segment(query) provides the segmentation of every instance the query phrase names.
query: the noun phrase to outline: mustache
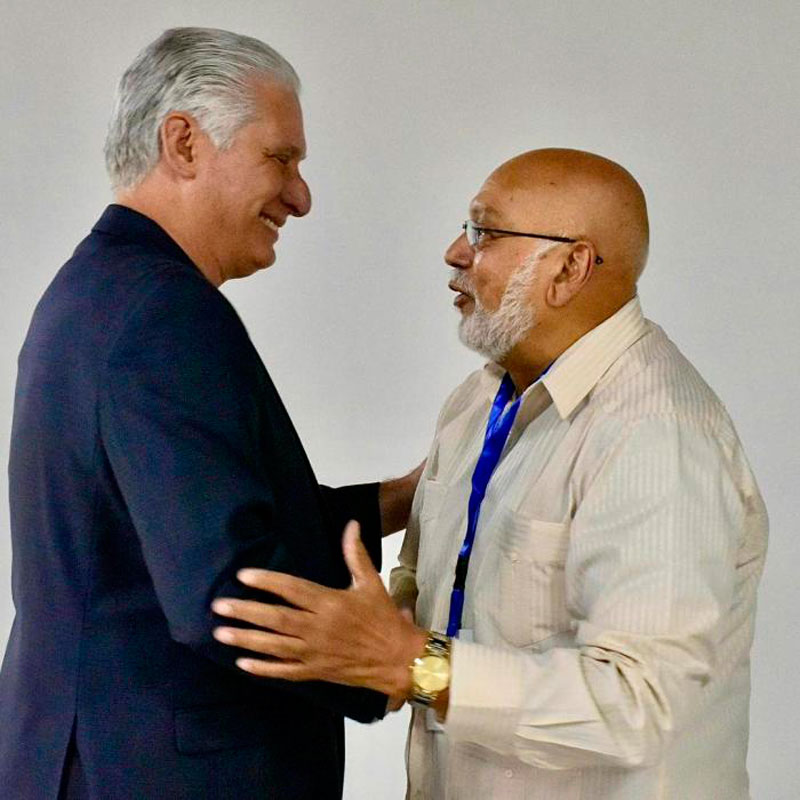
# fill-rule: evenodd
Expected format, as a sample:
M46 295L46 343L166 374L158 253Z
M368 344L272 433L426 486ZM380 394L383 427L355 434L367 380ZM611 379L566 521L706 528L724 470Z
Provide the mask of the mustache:
M448 285L453 290L471 295L474 294L471 282L460 270L454 268L451 273L451 277Z

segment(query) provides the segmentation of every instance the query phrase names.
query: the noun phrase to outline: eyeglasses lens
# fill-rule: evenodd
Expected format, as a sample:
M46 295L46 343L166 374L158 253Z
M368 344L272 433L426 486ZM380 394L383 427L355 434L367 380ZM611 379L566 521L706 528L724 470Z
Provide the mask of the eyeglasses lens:
M463 227L465 231L468 244L473 247L477 244L478 238L478 231L476 227L472 221L469 220L464 223Z

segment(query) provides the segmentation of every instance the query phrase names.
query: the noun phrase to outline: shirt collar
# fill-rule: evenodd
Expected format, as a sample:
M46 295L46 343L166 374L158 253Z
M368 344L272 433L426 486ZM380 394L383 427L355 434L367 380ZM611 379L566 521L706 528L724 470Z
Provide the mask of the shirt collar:
M521 402L523 406L533 403L533 397L540 397L533 405L541 406L541 386L545 388L562 419L566 419L597 384L604 374L622 354L648 330L648 324L642 313L639 299L635 296L610 317L591 330L569 347L551 366L545 376L527 388L523 393ZM483 372L486 389L494 392L506 371L497 364L489 362ZM522 422L529 417L521 407L518 422Z
M196 268L196 266L185 252L165 230L152 219L126 206L115 204L110 204L92 229L94 231L119 237L146 248L158 251L168 257L183 262Z
M597 384L605 373L624 352L648 331L647 322L642 313L639 298L635 296L614 314L580 338L557 359L542 380L562 419L566 419Z

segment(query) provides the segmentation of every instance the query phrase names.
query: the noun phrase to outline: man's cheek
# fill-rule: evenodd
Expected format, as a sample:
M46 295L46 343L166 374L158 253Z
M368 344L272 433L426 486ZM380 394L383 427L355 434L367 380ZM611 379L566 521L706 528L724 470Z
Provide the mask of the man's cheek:
M475 286L475 297L478 303L485 309L489 311L495 310L499 305L502 293L494 286L491 283L476 281Z

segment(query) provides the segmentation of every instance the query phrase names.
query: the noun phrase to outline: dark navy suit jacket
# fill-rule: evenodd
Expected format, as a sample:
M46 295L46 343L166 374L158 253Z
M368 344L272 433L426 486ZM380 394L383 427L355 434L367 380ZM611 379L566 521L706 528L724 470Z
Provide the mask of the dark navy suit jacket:
M282 402L234 309L159 225L128 208L112 205L62 268L39 303L20 356L9 464L15 617L0 676L0 795L9 800L57 797L70 737L78 749L91 798L293 798L340 798L343 774L343 714L366 722L382 716L386 698L375 693L324 684L292 684L254 679L232 666L236 652L214 642L213 597L245 593L234 574L242 565L278 569L341 588L350 582L340 551L341 528L349 517L360 519L373 560L380 559L380 525L376 484L332 490L319 486Z

